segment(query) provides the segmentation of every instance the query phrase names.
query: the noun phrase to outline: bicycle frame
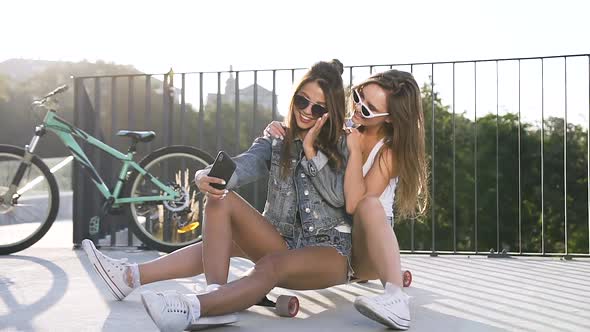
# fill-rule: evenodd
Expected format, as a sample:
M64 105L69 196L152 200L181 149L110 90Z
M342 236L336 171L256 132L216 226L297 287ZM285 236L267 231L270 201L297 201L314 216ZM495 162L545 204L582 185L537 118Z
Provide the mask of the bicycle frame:
M136 203L152 201L161 201L174 200L180 195L169 186L164 184L156 178L152 176L137 163L132 159L135 153L131 151L126 154L122 153L62 119L56 114L54 110L48 110L43 121L42 125L36 128L36 135L32 140L26 151L32 154L40 136L44 134L45 129L52 131L61 139L64 144L71 152L73 156L88 173L90 177L102 195L107 199L112 199L114 206L130 203ZM76 140L76 138L80 139L97 148L107 153L123 163L115 186L112 193L104 182ZM133 169L148 179L162 191L163 195L156 196L130 197L119 197L126 177L129 169Z

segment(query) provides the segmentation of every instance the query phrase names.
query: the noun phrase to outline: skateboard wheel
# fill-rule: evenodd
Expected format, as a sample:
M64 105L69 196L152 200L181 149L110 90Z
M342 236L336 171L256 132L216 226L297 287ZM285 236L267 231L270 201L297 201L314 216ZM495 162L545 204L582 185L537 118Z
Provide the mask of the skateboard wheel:
M412 279L412 275L410 271L409 270L405 270L402 275L403 277L403 287L408 287L411 285Z
M278 316L285 317L293 317L297 315L299 308L299 302L297 297L285 295L281 295L277 297L275 309Z

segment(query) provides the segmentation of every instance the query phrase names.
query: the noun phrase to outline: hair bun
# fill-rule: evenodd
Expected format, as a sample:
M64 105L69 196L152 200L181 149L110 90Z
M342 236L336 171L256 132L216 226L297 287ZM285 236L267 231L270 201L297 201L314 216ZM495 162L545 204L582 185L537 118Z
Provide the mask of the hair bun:
M342 63L342 62L337 59L334 59L330 61L330 62L338 72L341 76L342 75L344 71L344 67Z
M342 85L343 64L337 59L334 59L330 61L320 61L314 64L310 69L309 73L314 76L321 79L325 80L329 84L335 86Z

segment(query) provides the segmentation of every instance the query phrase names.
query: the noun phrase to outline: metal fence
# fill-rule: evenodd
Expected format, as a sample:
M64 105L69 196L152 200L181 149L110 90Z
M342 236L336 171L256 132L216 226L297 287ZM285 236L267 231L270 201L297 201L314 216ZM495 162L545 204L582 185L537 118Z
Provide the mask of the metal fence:
M396 233L404 252L439 254L487 254L491 251L520 255L590 256L590 172L589 161L590 54L560 56L355 66L346 67L343 77L350 87L376 72L392 69L411 71L422 88L427 134L427 150L430 166L430 206L426 215L410 221L396 220ZM75 124L116 147L126 149L125 140L114 140L114 134L118 129L155 130L158 134L158 140L140 147L139 154L143 155L159 147L175 144L193 145L215 155L220 148L234 154L244 151L270 120L283 119L293 85L305 72L305 68L276 69L152 74L80 77L75 77ZM74 229L74 241L79 244L87 227L86 223L100 207L100 199L79 172L75 172L74 219L78 221ZM267 184L263 181L239 190L259 211L263 208ZM116 230L125 227L125 220L115 218L106 222L102 235L111 234L111 243L115 245ZM104 174L109 174L114 183L113 164L97 151L93 156Z

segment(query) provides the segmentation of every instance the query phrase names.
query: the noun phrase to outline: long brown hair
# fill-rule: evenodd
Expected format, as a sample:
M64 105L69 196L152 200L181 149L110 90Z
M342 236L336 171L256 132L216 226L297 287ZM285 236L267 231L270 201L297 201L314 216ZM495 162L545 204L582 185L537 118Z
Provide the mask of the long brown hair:
M392 151L396 157L398 174L399 178L395 198L395 206L396 214L400 217L412 217L424 213L428 204L428 166L425 153L425 136L424 119L420 89L412 74L397 70L390 70L385 72L374 74L355 88L360 89L369 84L377 84L387 92L387 109L390 121L383 123L384 145ZM384 156L381 149L380 157Z
M314 143L314 147L327 155L328 159L328 165L335 169L343 167L343 157L338 149L339 145L338 143L343 134L343 127L345 115L345 101L343 83L341 76L343 72L343 66L341 62L335 59L329 62L321 61L314 64L302 78L296 88L293 96L291 100L286 122L287 130L281 154L281 176L286 177L291 166L291 149L295 138L298 137L300 130L296 124L295 115L295 108L293 98L307 84L311 82L317 82L324 94L328 116L327 122L322 127Z

